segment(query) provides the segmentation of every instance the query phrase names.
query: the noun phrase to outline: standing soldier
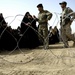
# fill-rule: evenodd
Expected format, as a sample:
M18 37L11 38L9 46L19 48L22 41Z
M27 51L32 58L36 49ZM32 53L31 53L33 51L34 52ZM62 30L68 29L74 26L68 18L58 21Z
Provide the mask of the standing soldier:
M62 9L62 16L60 17L61 19L60 26L61 24L61 35L64 45L65 48L68 48L69 47L68 40L69 39L73 41L74 41L74 47L75 45L75 40L74 35L71 34L71 25L73 21L75 18L75 14L74 14L72 9L68 7L65 6L67 6L67 2L63 1L62 3L59 3Z
M37 19L39 24L39 28L38 29L39 33L43 36L43 39L44 43L43 41L44 47L44 49L48 49L49 48L49 44L48 33L48 19L49 21L52 17L52 13L51 13L48 11L43 9L43 5L42 4L38 4L40 5L37 5L37 7L39 11L38 18Z

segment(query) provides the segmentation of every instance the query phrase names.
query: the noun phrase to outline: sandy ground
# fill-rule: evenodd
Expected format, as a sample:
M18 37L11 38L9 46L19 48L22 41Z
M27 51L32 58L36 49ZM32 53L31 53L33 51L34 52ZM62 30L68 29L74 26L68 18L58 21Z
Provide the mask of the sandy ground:
M75 48L73 47L72 46L73 43L71 42L69 42L71 48L62 48L63 46L63 44L61 43L53 45L50 45L50 49L46 50L43 49L43 47L39 47L33 50L27 50L23 49L15 50L11 52L7 51L3 52L0 53L0 75L75 75Z

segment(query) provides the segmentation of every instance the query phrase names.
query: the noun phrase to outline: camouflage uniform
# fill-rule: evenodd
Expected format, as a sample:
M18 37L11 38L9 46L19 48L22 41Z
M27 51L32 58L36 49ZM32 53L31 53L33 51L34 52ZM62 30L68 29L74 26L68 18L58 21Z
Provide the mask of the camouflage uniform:
M61 21L61 25L60 23L61 27L61 36L65 47L69 47L68 40L69 39L73 41L74 41L75 44L75 39L74 35L71 34L71 25L72 21L71 20L71 16L75 16L73 15L69 16L68 14L72 13L73 11L71 8L67 7L62 11ZM67 16L67 17L66 18L66 16Z
M39 13L38 16L38 20L39 26L38 30L41 35L42 35L44 43L43 41L43 43L47 49L49 42L47 35L48 37L48 20L50 20L52 16L52 15L53 14L48 11L44 10L44 11Z

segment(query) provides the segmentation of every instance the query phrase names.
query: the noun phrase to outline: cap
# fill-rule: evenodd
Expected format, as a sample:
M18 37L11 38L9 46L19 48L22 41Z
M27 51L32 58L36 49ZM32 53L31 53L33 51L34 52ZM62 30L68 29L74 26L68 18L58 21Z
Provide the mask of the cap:
M37 7L43 7L43 5L42 4L38 4Z
M67 5L67 2L64 1L58 4L61 4L59 5L63 4Z

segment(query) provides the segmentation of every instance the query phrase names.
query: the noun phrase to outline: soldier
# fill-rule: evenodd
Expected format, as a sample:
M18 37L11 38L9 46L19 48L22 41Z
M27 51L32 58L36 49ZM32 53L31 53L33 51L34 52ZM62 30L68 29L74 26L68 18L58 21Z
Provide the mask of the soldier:
M75 14L74 14L72 9L69 7L67 7L67 2L63 1L62 3L59 3L62 9L62 13L60 25L61 25L61 34L62 40L64 44L64 47L67 48L69 47L68 40L69 39L73 41L74 41L73 47L74 45L75 47L75 38L73 34L71 34L71 25L73 21L75 18Z
M48 36L48 19L49 21L52 17L52 13L51 13L48 11L43 9L43 5L42 4L38 4L40 5L37 5L38 11L39 9L38 20L37 18L39 25L39 26L38 30L41 35L43 35L43 39L44 43L43 41L44 47L45 49L49 48L48 43L49 45L49 40L47 36Z

